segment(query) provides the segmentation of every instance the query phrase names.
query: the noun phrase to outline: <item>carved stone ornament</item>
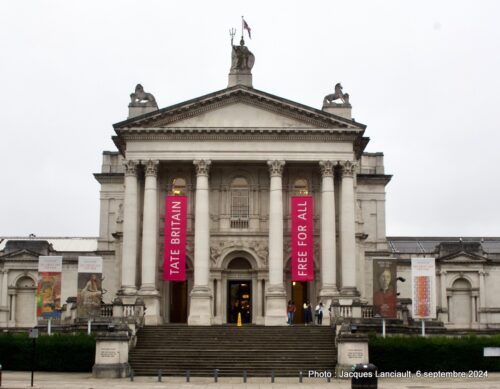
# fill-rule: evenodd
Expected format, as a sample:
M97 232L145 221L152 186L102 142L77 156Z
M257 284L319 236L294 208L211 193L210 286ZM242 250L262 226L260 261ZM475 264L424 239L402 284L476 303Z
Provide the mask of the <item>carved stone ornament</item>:
M259 260L261 268L267 266L268 254L268 247L265 242L256 240L237 239L239 240L225 240L217 241L212 243L210 249L210 257L213 264L217 263L224 251L228 249L235 249L230 251L245 249L249 251L254 253Z
M204 175L208 176L211 164L211 161L209 160L194 160L193 163L195 166L197 175Z
M150 93L145 92L143 87L141 84L137 84L136 89L135 87L135 92L130 95L131 101L128 107L157 107L156 101L153 95Z
M149 160L144 163L145 171L146 176L156 176L158 171L159 161L157 160Z
M125 170L125 176L136 176L137 174L137 169L138 161L131 160L127 160L123 163Z
M357 165L357 163L353 161L339 161L339 164L342 168L342 175L347 177L351 177L354 175Z
M323 106L336 106L351 107L351 105L349 101L349 94L345 93L345 94L342 92L343 88L341 84L338 82L335 86L334 93L329 95L325 96L323 103ZM336 103L335 101L340 101L340 103Z
M335 164L334 163L333 161L320 161L319 163L321 171L322 177L329 177L327 176L333 177Z
M281 177L285 163L285 161L277 160L272 160L274 161L269 161L267 162L269 169L269 170L271 177L276 176L277 176Z
M123 207L123 203L120 203L118 207L117 215L116 219L116 223L123 223L124 211Z

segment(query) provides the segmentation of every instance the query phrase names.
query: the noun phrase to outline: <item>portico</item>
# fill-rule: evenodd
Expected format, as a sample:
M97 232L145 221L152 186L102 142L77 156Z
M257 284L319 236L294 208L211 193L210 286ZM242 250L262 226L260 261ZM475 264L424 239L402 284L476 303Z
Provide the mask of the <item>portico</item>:
M365 126L351 119L349 98L337 87L335 98L325 99L322 111L253 88L251 73L254 57L246 47L237 52L253 56L251 61L233 61L228 88L159 110L153 96L137 86L148 99L141 101L135 93L129 108L129 119L114 125L116 135L113 139L118 149L111 162L123 175L124 188L122 194L123 214L122 259L120 295L125 299L141 298L146 304L146 324L157 324L169 320L167 304L171 303L170 293L176 288L163 286L162 268L165 233L163 225L165 219L164 198L182 193L187 196L187 254L193 262L192 278L188 284L187 322L191 325L207 325L226 322L226 269L221 268L222 257L229 252L241 250L251 254L252 279L252 322L268 325L283 325L287 301L292 298L284 265L290 256L290 204L292 196L309 194L315 203L313 229L310 233L314 246L314 263L319 272L312 282L314 286L309 297L314 304L321 300L328 307L332 299L341 297L353 302L360 299L357 270L360 266L357 243L356 174L361 171L360 161L368 139L363 137ZM239 63L245 64L245 69L238 69Z

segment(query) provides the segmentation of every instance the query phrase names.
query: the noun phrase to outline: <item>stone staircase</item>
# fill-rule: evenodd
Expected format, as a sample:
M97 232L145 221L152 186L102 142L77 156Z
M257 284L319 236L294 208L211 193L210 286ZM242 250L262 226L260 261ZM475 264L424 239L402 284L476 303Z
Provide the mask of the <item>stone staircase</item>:
M165 325L161 326L146 326L139 331L136 347L130 351L129 360L135 375L157 375L160 368L163 375L184 376L189 369L191 376L212 376L215 369L219 369L218 376L242 376L245 369L248 377L265 376L270 377L273 370L276 377L297 376L301 370L306 377L309 370L324 371L334 371L337 358L337 353L334 342L334 330L327 326L300 326L268 327L251 325L242 327L230 326L213 326L207 327L179 325Z

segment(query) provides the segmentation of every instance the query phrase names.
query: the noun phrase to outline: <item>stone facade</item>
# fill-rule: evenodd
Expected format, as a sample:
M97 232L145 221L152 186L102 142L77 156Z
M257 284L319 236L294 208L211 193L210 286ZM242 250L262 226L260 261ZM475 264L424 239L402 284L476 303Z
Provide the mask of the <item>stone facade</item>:
M322 111L252 88L250 65L242 79L231 69L228 88L159 110L155 99L139 85L131 96L128 119L114 125L116 151L104 151L101 171L94 175L100 186L100 227L96 247L56 248L50 245L51 239L37 245L29 240L20 246L7 239L7 245L0 245L0 327L32 326L34 322L34 294L37 277L37 259L39 255L63 255L63 300L76 295L76 265L78 255L98 255L104 258L105 303L119 295L125 304L140 298L146 303L146 324L185 322L192 325L223 324L235 320L232 311L236 292L245 297L248 310L247 322L265 325L284 325L287 300L295 299L300 305L308 299L314 305L321 300L327 308L333 300L352 308L351 315L361 315L360 307L372 303L372 258L383 257L398 261L400 275L408 277L409 257L395 251L385 236L385 188L392 177L384 172L383 154L364 152L369 139L364 136L366 126L352 119L349 97L338 83L335 94L326 96ZM500 323L500 304L484 290L496 290L497 263L483 253L465 251L448 255L438 254L439 318L450 326L481 328L488 323ZM165 196L176 192L187 194L187 281L183 284L162 281ZM292 283L290 273L291 195L311 194L314 201L314 282ZM408 297L409 283L401 286L401 297ZM330 319L326 316L322 323L327 326Z

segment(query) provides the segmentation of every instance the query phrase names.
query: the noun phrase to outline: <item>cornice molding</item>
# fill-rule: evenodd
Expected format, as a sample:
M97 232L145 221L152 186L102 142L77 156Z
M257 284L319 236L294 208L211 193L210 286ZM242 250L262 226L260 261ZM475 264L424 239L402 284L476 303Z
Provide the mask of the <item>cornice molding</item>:
M282 141L321 142L325 141L346 142L355 142L360 134L349 132L340 132L334 129L330 129L325 131L288 129L283 128L267 129L251 128L253 129L240 129L234 128L222 129L200 128L178 128L144 129L132 128L134 129L123 129L117 130L120 139L127 141L183 141L187 140L192 141L208 141L212 140L217 141L250 141L254 140L273 141L271 140Z

